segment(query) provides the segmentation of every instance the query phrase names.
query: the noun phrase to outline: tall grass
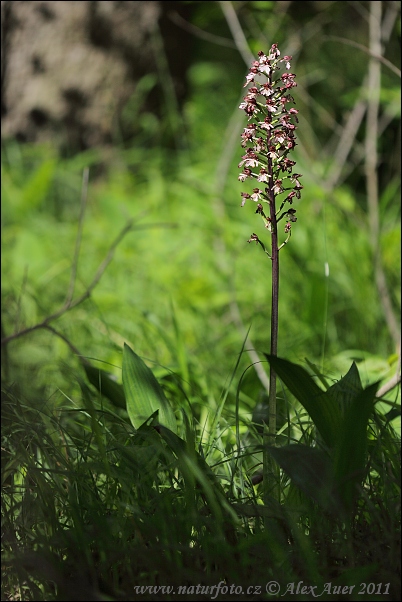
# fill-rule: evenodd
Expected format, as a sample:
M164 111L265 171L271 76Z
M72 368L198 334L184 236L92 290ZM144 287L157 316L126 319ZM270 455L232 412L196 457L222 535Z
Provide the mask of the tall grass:
M239 599L239 588L243 588L242 599L251 599L261 585L261 599L281 599L264 592L266 583L277 581L286 600L292 598L291 585L302 581L324 592L322 599L334 599L332 587L355 585L343 599L382 599L381 595L357 595L362 583L375 583L379 594L387 586L390 596L398 597L400 528L399 441L388 417L374 410L367 433L368 455L364 459L364 474L346 515L336 503L337 490L328 495L324 478L316 469L314 424L296 401L290 401L287 427L291 441L299 441L300 454L291 459L291 468L281 459L280 501L262 505L261 485L253 486L252 480L261 460L261 447L256 424L235 420L223 407L218 418L211 409L205 414L176 408L178 436L151 418L134 430L125 410L115 405L116 391L103 396L81 381L81 395L64 404L63 409L52 409L47 402L35 409L14 387L3 392L2 494L3 498L3 599L40 600L64 599L81 600L180 599L179 588L186 585L188 599L212 599L199 588L222 584L216 599ZM170 590L138 590L140 586L174 588ZM296 599L311 599L306 593ZM190 389L200 384L190 381Z

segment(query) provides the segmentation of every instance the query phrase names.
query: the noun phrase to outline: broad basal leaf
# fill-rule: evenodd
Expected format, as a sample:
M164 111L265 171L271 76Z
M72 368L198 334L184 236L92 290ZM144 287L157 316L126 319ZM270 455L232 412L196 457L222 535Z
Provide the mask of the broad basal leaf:
M175 415L161 387L152 372L138 355L135 354L129 346L125 344L123 354L123 366L122 373L123 387L126 399L127 409L128 414L133 426L137 429L155 412L159 409L159 422L173 432L177 430Z
M317 502L324 510L332 512L339 512L341 509L341 505L334 492L331 462L330 457L322 450L298 444L293 444L279 448L268 446L268 451L292 481L303 493Z
M312 378L302 367L280 358L265 354L265 355L279 377L303 406L307 411L328 447L334 447L341 427L341 413L338 405L321 389L316 385Z
M108 372L105 371L85 363L83 366L89 381L100 393L109 399L114 406L124 409L126 409L126 405L124 391L122 385L113 380Z
M368 420L374 408L375 395L379 384L375 383L359 393L351 403L345 415L343 426L340 435L335 451L334 466L334 475L338 486L338 490L347 508L351 509L356 492L356 485L363 479L366 463L366 454L368 441L367 432Z
M337 404L341 412L342 417L344 417L353 401L361 392L363 390L358 370L355 362L353 362L347 374L334 384L327 390L326 395L332 399L335 404Z

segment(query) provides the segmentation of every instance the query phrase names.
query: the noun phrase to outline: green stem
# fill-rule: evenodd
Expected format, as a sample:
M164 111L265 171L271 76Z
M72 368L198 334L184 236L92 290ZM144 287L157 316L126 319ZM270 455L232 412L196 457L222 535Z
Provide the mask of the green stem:
M271 355L276 356L277 352L278 326L278 311L279 289L279 256L278 245L277 226L275 216L275 200L271 203L272 243L271 257L272 261L272 286L271 309ZM276 374L271 364L270 371L270 383L269 406L269 429L270 443L272 446L275 442L276 428Z
M271 299L271 355L277 356L278 324L279 277L279 256L278 239L275 195L273 190L274 180L273 166L271 157L269 155L267 169L270 176L270 183L268 188L268 192L270 209L271 233L272 286ZM264 503L268 504L269 498L273 497L279 501L280 495L278 484L278 471L277 466L272 457L266 449L266 447L275 445L276 429L276 374L271 364L269 381L270 381L269 403L268 412L269 416L268 421L268 428L264 428L264 445L263 462L264 484ZM267 145L270 146L270 140Z

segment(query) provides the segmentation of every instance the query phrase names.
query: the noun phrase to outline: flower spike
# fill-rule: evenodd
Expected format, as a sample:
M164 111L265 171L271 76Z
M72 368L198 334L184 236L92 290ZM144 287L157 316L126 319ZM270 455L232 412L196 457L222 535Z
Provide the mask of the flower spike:
M296 162L287 156L297 145L295 133L298 121L298 110L293 107L294 99L288 92L297 85L295 74L290 72L292 56L285 55L282 59L277 44L273 44L268 54L258 51L258 60L254 61L246 78L245 87L250 86L239 108L245 111L248 121L241 136L241 146L247 150L238 166L244 169L238 176L239 181L244 182L250 178L267 185L265 193L254 187L252 194L242 193L242 207L248 199L269 204L275 206L276 197L285 193L285 197L279 198L281 206L279 211L270 216L271 225L274 217L276 222L285 215L289 216L285 228L285 233L289 234L292 222L296 221L292 210L278 215L286 203L292 205L294 198L300 199L303 187L300 182L301 174L292 173ZM286 70L278 76L277 71Z

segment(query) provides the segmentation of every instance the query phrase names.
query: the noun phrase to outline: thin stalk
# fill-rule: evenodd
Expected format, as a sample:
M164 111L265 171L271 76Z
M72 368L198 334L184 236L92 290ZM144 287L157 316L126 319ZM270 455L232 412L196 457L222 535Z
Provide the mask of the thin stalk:
M268 156L267 170L270 177L270 182L268 188L268 193L270 209L271 231L271 258L272 264L271 287L271 344L270 349L271 355L277 356L278 327L279 319L279 250L277 224L275 196L273 189L274 174L271 156ZM280 495L276 480L277 474L276 464L272 457L267 450L267 445L271 446L275 445L277 416L276 407L276 373L271 363L270 368L269 383L268 428L265 428L263 463L263 472L265 476L264 483L264 503L267 504L271 496L279 501ZM271 134L268 137L268 148L271 144Z
M269 184L266 190L268 198L270 211L271 255L272 268L271 281L271 342L270 349L271 355L277 355L278 326L279 314L279 252L275 196L273 188L274 176L274 170L271 156L268 153L267 160L267 169L269 176ZM263 491L264 503L268 504L271 496L279 500L279 492L276 485L275 472L275 463L272 457L269 453L267 447L275 445L276 427L276 373L271 363L270 367L269 384L268 425L264 425L264 443L263 464L264 484ZM272 144L272 132L270 131L267 137L267 147L270 148ZM268 117L270 125L272 122L272 116L270 113ZM272 86L272 77L269 75L268 81ZM266 527L270 526L266 523Z
M271 344L270 351L273 356L277 356L278 325L279 309L278 300L279 302L279 260L278 239L276 213L275 196L272 189L272 185L270 185L270 200L271 236L272 283L271 308ZM269 434L270 444L274 444L276 432L276 374L271 364L270 371L269 415ZM269 157L268 162L268 172L272 175L272 161Z

